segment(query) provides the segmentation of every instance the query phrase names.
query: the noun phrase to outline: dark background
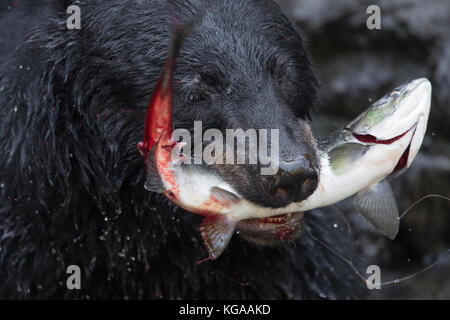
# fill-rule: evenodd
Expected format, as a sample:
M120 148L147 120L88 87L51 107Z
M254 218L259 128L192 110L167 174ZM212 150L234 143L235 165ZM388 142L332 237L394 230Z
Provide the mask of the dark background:
M450 64L450 0L423 1L417 0L384 1L316 0L278 0L284 11L304 32L308 40L313 59L321 86L320 93L322 103L313 118L315 134L323 135L344 125L386 92L407 81L421 77L427 77L433 85L432 103L427 132L421 150L410 168L401 177L390 179L401 212L415 201L428 194L439 194L450 198L450 108L449 104ZM352 225L349 241L353 242L353 255L355 259L361 258L380 266L382 274L382 282L409 276L438 260L438 265L407 281L386 286L373 292L371 298L401 298L450 299L450 203L445 199L429 198L417 205L402 219L398 236L393 242L377 235L369 225L354 213L351 198L325 210L336 217L336 224L329 227L348 234L343 217ZM367 6L377 4L381 10L381 30L369 30L366 26ZM348 258L350 254L348 249L334 248ZM349 266L348 272L353 272Z

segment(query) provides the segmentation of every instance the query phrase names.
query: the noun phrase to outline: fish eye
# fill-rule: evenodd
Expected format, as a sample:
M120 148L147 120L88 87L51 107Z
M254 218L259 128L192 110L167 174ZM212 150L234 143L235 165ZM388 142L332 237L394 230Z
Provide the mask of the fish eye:
M395 98L399 97L400 93L399 91L395 90L391 92L389 96L389 97L394 98Z

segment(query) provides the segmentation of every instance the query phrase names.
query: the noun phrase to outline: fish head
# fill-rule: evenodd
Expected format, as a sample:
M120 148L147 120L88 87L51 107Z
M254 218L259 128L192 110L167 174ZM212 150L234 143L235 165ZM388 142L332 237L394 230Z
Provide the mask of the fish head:
M413 131L410 143L406 145L404 152L395 171L403 170L409 167L420 149L427 126L431 102L431 94L432 90L430 81L425 78L419 78L402 85L393 90L374 103L369 109L347 125L346 128L361 142L369 144L395 144L403 137Z

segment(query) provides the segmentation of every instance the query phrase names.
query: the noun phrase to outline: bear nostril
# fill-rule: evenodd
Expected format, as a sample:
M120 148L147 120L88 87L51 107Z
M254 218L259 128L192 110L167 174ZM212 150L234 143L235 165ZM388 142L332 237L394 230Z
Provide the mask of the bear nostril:
M311 179L309 178L307 178L303 183L301 187L302 192L305 192L311 188Z
M266 179L263 184L268 196L267 200L270 202L270 206L277 207L283 207L293 202L301 202L310 196L316 188L318 183L318 176L316 171L308 168L309 169L298 170L294 172L287 172L281 169L276 175Z
M307 170L301 177L303 182L302 182L300 187L300 191L296 198L296 201L301 201L309 197L316 189L318 185L318 175L316 171L314 170Z
M287 200L289 196L289 192L284 188L278 188L275 194L275 198L282 200L280 201L285 201Z

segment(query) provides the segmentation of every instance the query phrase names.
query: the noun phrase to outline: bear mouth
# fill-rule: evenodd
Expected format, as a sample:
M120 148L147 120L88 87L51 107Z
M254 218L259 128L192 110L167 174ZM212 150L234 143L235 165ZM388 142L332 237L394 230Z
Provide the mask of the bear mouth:
M296 212L292 213L288 213L280 215L263 218L253 218L242 220L237 223L237 229L239 234L245 239L255 244L267 246L275 246L294 241L299 237L304 229L304 216L303 212Z

